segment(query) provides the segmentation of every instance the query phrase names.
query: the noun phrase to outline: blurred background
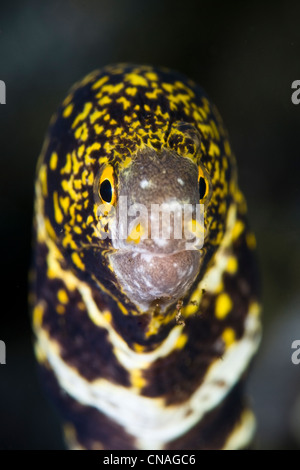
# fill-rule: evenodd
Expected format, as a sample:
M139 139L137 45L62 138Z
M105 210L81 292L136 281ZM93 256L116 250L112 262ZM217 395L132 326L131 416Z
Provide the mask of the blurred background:
M6 342L7 365L0 365L0 449L58 449L63 447L59 419L45 397L38 381L32 347L32 336L27 305L27 275L30 259L31 232L35 167L50 117L65 96L70 86L91 71L110 63L129 62L166 66L184 73L203 86L219 109L231 136L231 143L238 160L240 185L246 196L251 224L257 238L263 290L264 316L264 335L262 345L251 374L249 390L258 421L257 449L300 449L300 365L294 365L291 360L293 340L300 339L300 299L299 280L300 193L299 189L300 165L300 107L291 103L291 83L300 78L300 4L296 2L229 1L219 2L150 0L105 0L92 1L66 0L60 1L18 1L1 3L0 26L0 79L6 82L6 105L0 105L0 156L1 296L0 339Z

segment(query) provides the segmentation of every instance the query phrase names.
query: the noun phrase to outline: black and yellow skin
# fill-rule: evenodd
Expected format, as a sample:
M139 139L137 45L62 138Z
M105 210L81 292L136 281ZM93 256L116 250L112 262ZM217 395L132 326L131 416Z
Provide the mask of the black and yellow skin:
M257 349L260 337L260 309L254 252L256 239L247 224L245 200L238 187L236 165L222 121L216 109L201 88L180 74L147 66L115 65L94 72L74 86L52 119L37 167L34 233L34 260L32 274L33 325L36 338L36 354L46 384L61 413L65 426L65 436L69 447L83 449L212 449L243 448L249 444L254 430L254 419L244 400L244 383L251 360ZM184 250L178 241L172 240L164 246L128 237L121 246L110 237L99 236L114 231L120 195L126 195L131 203L162 203L173 199L204 204L204 245L197 250ZM101 204L107 209L99 212Z

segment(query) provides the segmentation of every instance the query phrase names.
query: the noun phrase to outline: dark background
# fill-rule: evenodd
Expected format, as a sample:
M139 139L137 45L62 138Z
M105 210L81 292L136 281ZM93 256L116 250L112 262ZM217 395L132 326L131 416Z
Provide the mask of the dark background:
M69 87L92 70L107 64L126 61L166 66L179 70L202 85L219 108L230 134L232 146L238 159L240 185L247 198L251 225L257 237L263 288L264 316L264 336L261 349L252 372L249 389L258 419L257 447L263 449L278 448L300 448L300 367L291 363L291 342L300 338L299 266L300 204L299 179L300 107L291 103L291 83L300 77L300 3L287 2L219 2L147 0L115 1L18 1L1 4L0 23L0 79L6 81L7 105L0 105L0 172L1 296L0 339L6 342L8 364L0 366L0 449L53 449L62 447L59 419L44 395L38 382L32 348L32 337L27 302L27 275L30 258L31 229L35 167L50 117L65 96Z

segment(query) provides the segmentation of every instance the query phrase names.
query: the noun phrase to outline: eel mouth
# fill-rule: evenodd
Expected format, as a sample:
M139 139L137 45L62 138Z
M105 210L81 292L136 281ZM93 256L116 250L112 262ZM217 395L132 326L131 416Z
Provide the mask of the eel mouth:
M168 306L176 302L185 295L196 278L200 269L201 253L197 250L184 250L171 253L155 253L148 251L122 250L118 250L110 255L110 261L118 281L120 285L131 301L137 305L143 310L148 310L154 303L159 304L162 310Z

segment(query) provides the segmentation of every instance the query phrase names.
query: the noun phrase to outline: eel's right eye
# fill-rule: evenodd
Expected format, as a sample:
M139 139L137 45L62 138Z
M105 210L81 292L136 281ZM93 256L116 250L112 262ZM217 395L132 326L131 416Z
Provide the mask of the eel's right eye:
M113 205L116 199L115 188L114 171L112 166L108 165L109 166L105 167L101 175L99 183L99 194L103 203L106 204Z
M100 195L103 201L107 203L111 203L113 190L110 181L107 179L105 179L100 185Z

